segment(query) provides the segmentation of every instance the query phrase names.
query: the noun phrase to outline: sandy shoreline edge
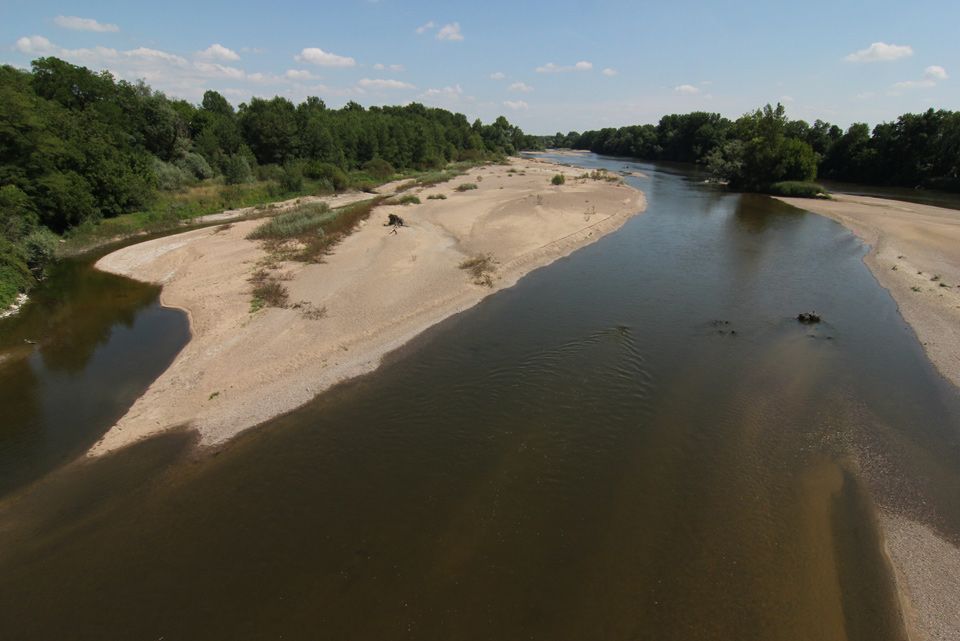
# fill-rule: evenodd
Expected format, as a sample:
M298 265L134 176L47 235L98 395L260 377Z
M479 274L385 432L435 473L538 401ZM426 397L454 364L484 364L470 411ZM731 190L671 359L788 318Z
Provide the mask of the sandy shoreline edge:
M955 386L960 387L960 211L880 198L837 194L830 201L790 198L778 199L798 208L828 217L844 226L870 247L863 260L881 286L889 291L905 321L912 327L930 360L941 374ZM879 523L910 641L944 641L960 638L960 549L942 537L929 526L888 509L880 509Z
M535 159L511 159L508 165L481 166L443 185L406 191L419 196L423 204L406 207L382 205L321 264L284 263L281 267L291 302L307 301L314 309L326 308L325 317L311 320L295 309L266 308L251 314L249 276L267 256L262 247L244 237L263 221L240 221L220 229L206 228L135 244L102 257L95 265L98 269L161 285L161 303L188 313L192 337L170 366L87 454L96 457L172 428L187 425L198 432L201 447L220 444L241 432L302 405L339 382L374 371L385 356L436 323L473 306L492 293L514 285L521 277L611 233L646 207L642 191L609 181L576 179L584 171ZM492 287L476 284L459 265L464 259L481 254L491 255L497 263ZM393 235L381 225L388 212L401 214L410 226ZM567 183L559 187L549 183L556 173L565 174ZM475 183L478 189L457 191L458 185ZM426 200L427 195L442 195L445 199ZM386 185L382 193L391 193L395 185Z
M830 200L777 198L795 207L825 216L843 225L870 247L863 260L879 283L889 291L905 321L912 327L930 359L941 374L955 386L960 388L960 211L913 203L871 197L837 194Z

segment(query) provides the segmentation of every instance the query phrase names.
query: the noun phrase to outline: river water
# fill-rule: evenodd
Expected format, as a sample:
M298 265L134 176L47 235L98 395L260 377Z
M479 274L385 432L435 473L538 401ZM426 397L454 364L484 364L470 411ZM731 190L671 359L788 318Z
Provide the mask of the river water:
M183 344L183 315L157 307L154 289L107 304L97 331L68 335L69 322L55 331L73 345L70 367L60 367L42 344L0 365L5 402L18 407L0 434L7 495L0 503L0 637L12 639L602 639L877 640L904 638L877 524L877 506L921 519L953 542L960 541L960 398L932 367L891 299L862 263L865 246L834 222L763 197L719 192L688 170L588 155L557 160L646 174L626 179L647 193L648 210L612 234L429 330L371 375L341 386L296 411L246 433L213 454L195 452L189 432L171 433L96 462L61 463L98 437ZM794 316L814 309L824 317L822 325L801 326ZM77 292L76 314L95 292ZM141 287L118 278L112 285L129 292Z

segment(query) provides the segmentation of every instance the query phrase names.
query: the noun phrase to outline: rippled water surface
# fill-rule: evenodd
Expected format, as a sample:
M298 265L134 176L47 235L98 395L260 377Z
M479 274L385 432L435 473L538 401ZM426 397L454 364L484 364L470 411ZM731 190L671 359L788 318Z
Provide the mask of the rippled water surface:
M956 394L929 365L916 338L861 261L865 249L850 233L828 220L758 196L719 193L685 171L588 155L568 160L583 166L643 171L648 177L626 179L646 192L649 209L618 231L423 334L372 375L339 387L303 408L247 433L211 457L191 454L188 434L169 434L97 463L64 467L0 505L0 620L11 638L278 639L857 639L902 639L903 634L876 528L876 503L910 512L952 538L960 531L960 411ZM826 322L809 328L793 320L798 311L821 312Z

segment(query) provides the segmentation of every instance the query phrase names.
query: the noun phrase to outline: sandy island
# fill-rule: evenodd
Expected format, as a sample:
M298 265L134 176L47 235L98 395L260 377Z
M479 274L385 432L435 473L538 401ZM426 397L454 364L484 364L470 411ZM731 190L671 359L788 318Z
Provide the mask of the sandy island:
M600 180L576 180L583 170L535 160L512 159L508 165L486 165L444 184L407 191L418 195L423 204L408 206L382 205L320 264L285 263L290 302L307 301L312 309L327 309L324 318L312 319L295 309L266 308L251 314L250 276L267 253L246 235L263 221L247 220L218 228L206 228L136 244L106 255L95 266L102 270L162 285L161 303L187 311L193 336L174 361L90 451L94 457L174 427L188 425L199 432L201 445L220 444L240 432L301 405L337 383L376 369L384 356L434 324L472 306L490 294L515 284L522 276L603 237L646 208L642 192L626 185ZM479 285L459 266L467 257L489 254L497 261L492 286ZM409 226L394 234L382 225L388 212L402 215ZM549 178L558 173L566 174L566 185L552 186ZM457 192L457 185L475 182L476 190ZM426 200L432 194L445 194L446 200ZM392 193L396 185L386 185L382 193Z
M790 205L826 216L843 224L871 247L864 260L881 285L891 293L903 317L913 328L932 362L948 380L960 388L960 211L919 204L863 196L835 195L833 200L779 198ZM879 519L887 552L892 564L903 613L911 641L944 641L960 639L960 550L927 525L884 508Z

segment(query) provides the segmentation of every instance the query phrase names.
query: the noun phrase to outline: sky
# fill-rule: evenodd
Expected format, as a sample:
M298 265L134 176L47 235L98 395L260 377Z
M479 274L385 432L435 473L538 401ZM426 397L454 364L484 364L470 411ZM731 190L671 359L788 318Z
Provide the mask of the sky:
M366 106L420 102L490 121L502 114L529 133L542 134L657 122L663 114L704 110L735 118L767 103L782 102L791 118L822 119L845 127L856 121L873 125L928 108L960 110L960 1L894 2L744 0L737 2L518 1L424 2L413 0L341 0L337 2L252 2L209 0L182 2L0 0L0 62L28 69L31 59L51 55L131 81L140 79L168 95L197 103L206 89L216 89L236 105L254 96L285 96L296 103L313 94L333 108L352 100Z

